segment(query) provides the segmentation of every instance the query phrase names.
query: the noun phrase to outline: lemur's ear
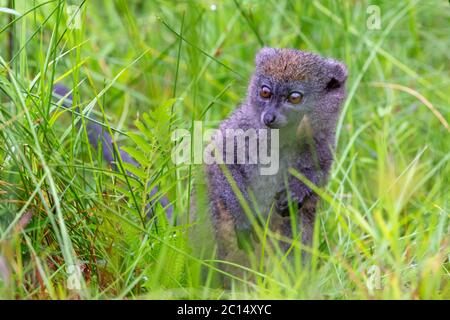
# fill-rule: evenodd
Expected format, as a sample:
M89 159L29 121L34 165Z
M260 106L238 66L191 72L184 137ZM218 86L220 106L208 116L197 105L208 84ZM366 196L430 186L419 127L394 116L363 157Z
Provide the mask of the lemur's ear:
M345 83L347 79L348 74L346 66L343 63L335 61L330 59L331 60L328 60L329 79L326 85L326 90L333 90L342 87Z
M274 48L267 47L263 47L256 55L255 61L255 65L258 66L265 62L271 57L276 54L276 49Z

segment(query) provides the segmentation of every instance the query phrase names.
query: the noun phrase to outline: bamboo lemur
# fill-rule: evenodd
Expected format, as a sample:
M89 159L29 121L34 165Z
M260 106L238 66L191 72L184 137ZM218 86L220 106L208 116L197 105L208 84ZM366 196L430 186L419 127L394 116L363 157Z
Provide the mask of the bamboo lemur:
M288 173L288 168L293 168L314 184L321 186L326 183L333 158L336 125L342 103L345 98L345 84L347 77L346 65L331 59L323 58L315 54L291 49L262 48L256 56L256 69L250 81L246 98L240 107L226 120L220 124L220 136L226 136L226 129L278 129L280 140L279 148L280 162L278 174L271 176L260 175L260 164L226 164L229 174L228 179L223 168L217 164L207 166L207 176L212 214L212 220L218 242L219 256L223 260L241 262L243 249L254 249L252 242L253 227L243 209L242 205L229 183L231 175L246 202L254 209L254 203L266 219L273 204L276 214L272 215L269 227L287 237L292 239L292 228L288 205L288 192L291 200L297 204L297 227L301 234L303 243L309 246L311 242L318 197L309 187ZM281 245L285 251L289 246L288 242Z
M333 158L333 150L335 142L335 130L341 104L345 98L346 67L341 63L332 59L323 58L315 54L291 49L262 48L256 56L256 69L250 81L246 98L242 105L226 120L221 123L219 130L224 133L228 129L278 129L280 138L280 169L277 174L270 176L259 175L258 164L226 164L228 170L247 203L253 204L255 198L259 211L267 215L273 204L276 212L272 217L270 228L291 239L292 235L291 218L288 207L288 198L297 204L297 220L303 243L308 245L311 241L318 197L309 187L288 173L289 168L295 169L314 184L320 186L326 183ZM228 180L218 164L206 165L211 215L219 250L219 259L242 262L241 256L245 254L252 242L251 236L253 228ZM98 141L103 138L102 151L105 158L114 166L114 155L111 136L98 124L88 121L87 125L89 140L94 148L98 148ZM123 161L136 165L138 164L124 151L118 148ZM68 95L68 90L61 86L55 86L55 92L61 96ZM162 198L162 204L171 215L172 209L166 198ZM286 250L290 245L287 244L282 247Z

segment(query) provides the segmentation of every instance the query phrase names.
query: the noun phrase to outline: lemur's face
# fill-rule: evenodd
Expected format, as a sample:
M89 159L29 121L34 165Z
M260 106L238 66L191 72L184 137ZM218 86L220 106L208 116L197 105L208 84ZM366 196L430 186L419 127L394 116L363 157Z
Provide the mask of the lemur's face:
M253 101L258 113L262 124L270 128L281 128L287 126L291 123L298 122L307 110L310 90L303 83L294 81L284 82L276 82L273 78L261 75L257 79L252 93L253 97Z
M336 117L339 111L341 103L345 96L345 83L347 76L345 65L330 59L326 59L316 55L291 49L281 49L263 48L256 57L256 70L251 81L248 92L250 103L254 108L262 124L270 128L280 128L298 125L304 115L318 113L322 116L329 114L331 116Z

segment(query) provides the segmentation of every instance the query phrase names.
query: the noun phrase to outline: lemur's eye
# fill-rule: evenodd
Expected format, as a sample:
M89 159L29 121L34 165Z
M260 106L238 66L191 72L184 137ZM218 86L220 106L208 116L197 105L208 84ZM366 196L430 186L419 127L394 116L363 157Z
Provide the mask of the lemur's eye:
M293 104L297 104L301 102L303 98L303 95L299 92L292 92L288 97L288 99L289 103Z
M271 97L272 93L269 87L265 86L262 86L260 90L260 96L265 99L267 99Z

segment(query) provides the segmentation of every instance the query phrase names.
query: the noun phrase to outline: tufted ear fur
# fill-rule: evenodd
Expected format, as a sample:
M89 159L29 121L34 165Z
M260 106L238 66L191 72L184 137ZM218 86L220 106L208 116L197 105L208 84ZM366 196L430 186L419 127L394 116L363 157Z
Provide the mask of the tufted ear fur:
M327 61L328 63L328 70L329 79L326 85L326 90L330 91L336 89L340 88L344 86L347 79L348 74L346 66L342 63L341 63L331 59Z
M256 54L255 63L256 67L258 67L260 66L271 57L272 57L276 54L277 50L278 49L268 47L264 47Z

